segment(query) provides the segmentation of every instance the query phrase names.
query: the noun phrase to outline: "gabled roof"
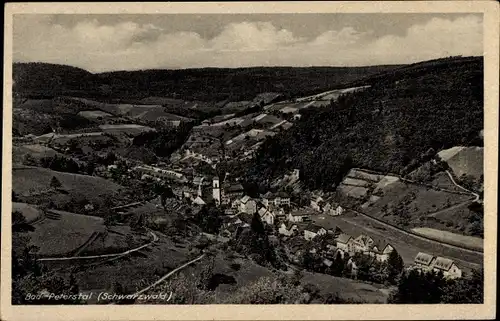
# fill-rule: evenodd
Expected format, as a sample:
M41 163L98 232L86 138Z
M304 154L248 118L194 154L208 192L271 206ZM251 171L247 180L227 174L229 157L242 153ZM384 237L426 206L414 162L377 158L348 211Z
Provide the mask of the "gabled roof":
M415 258L415 263L418 263L424 265L429 265L434 257L431 255L426 253L420 252L419 252Z
M339 235L336 239L337 242L340 243L347 244L347 243L352 237L350 235L343 233Z
M229 192L239 192L243 191L243 186L239 183L235 184L233 184L228 187L227 190Z
M251 198L247 195L242 198L241 199L241 203L246 204L250 199Z
M454 263L453 260L441 257L437 257L434 263L433 267L440 269L444 271L448 271Z
M267 212L269 211L264 207L262 207L258 210L258 214L261 216L262 216Z
M355 238L355 240L360 242L365 245L367 245L371 242L369 241L373 241L373 239L369 236L363 234L359 235L359 236Z
M310 231L316 233L322 229L324 229L323 227L313 224L309 224L306 228L305 226L305 230Z

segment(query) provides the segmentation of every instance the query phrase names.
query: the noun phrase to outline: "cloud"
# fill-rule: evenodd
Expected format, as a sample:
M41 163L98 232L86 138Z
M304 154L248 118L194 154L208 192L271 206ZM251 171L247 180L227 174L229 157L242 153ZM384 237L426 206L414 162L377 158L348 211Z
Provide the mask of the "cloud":
M243 22L227 24L219 34L209 40L192 31L168 32L152 24L140 24L129 21L111 25L101 24L94 20L83 21L71 26L55 24L45 17L32 15L16 18L14 26L14 61L40 61L73 65L92 71L102 71L122 69L213 67L269 66L279 65L294 66L328 65L341 66L407 63L453 55L481 55L483 51L482 18L472 15L453 19L435 18L425 23L411 26L403 36L389 35L374 37L372 32L359 31L355 27L347 26L339 30L330 30L308 39L298 36L289 30L277 27L270 22Z

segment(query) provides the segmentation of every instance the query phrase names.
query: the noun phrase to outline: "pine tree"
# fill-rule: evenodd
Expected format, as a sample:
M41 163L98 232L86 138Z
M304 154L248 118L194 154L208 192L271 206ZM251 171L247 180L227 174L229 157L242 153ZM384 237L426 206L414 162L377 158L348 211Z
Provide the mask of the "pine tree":
M387 262L388 270L388 281L394 284L397 282L397 279L400 275L403 270L404 266L404 263L401 257L398 252L394 249L394 250L390 252Z
M50 187L56 189L61 187L62 185L58 179L54 176L53 176L50 182Z

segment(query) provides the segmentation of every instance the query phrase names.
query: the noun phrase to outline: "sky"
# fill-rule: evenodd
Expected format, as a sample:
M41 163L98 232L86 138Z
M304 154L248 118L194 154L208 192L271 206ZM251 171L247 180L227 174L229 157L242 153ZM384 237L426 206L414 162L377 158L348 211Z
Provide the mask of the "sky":
M82 68L92 72L162 68L175 69L208 67L287 66L361 66L387 64L401 64L457 55L469 56L483 54L483 14L433 14L425 13L409 14L381 13L365 14L331 13L325 14L302 13L296 14L108 14L93 15L73 14L46 15L42 14L14 14L13 35L13 62L43 62L64 64Z

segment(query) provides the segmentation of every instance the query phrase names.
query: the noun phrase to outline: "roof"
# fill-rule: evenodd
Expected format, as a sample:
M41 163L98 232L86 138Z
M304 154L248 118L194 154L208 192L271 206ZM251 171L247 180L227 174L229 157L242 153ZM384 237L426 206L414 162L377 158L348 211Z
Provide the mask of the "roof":
M259 215L261 216L265 214L265 213L269 211L264 207L261 207L258 211Z
M196 204L201 205L207 204L199 197L199 196L197 197L192 201Z
M325 228L320 226L312 224L308 225L305 229L305 230L310 231L316 233L320 230Z
M362 234L360 235L356 238L357 241L361 241L364 245L367 245L371 239L372 242L374 240L369 236Z
M420 252L419 252L415 258L415 263L417 263L425 265L429 265L434 257L431 255L426 253Z
M251 198L247 195L242 198L241 199L241 203L246 204L250 199Z
M235 184L233 184L228 187L227 190L229 192L238 192L243 191L243 186L239 183Z
M353 238L350 235L343 233L339 235L336 239L337 242L346 244L349 240L349 239Z
M448 271L454 263L453 260L441 257L437 257L435 262L434 263L433 267L446 271Z

